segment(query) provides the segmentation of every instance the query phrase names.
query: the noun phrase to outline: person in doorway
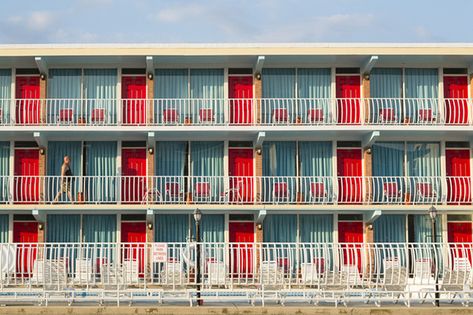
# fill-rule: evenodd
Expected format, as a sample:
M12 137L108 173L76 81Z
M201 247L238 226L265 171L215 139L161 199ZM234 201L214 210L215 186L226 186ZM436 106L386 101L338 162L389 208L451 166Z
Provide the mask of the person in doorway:
M56 196L54 200L54 202L58 202L59 198L63 195L62 194L66 193L69 200L72 204L74 201L71 192L71 188L72 176L73 176L71 168L71 159L67 154L65 157L64 155L63 163L61 167L61 177L60 179L61 187Z

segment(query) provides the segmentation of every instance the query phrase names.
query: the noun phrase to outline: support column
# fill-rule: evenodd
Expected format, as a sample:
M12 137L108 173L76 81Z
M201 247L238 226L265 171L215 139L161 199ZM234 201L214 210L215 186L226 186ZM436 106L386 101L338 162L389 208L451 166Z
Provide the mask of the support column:
M40 79L40 120L42 124L46 124L46 112L47 86L47 77L45 74L44 79Z
M363 75L362 80L362 93L361 91L362 98L362 102L364 118L364 122L367 123L369 122L370 114L369 97L370 99L370 76L368 75Z
M263 152L262 148L255 148L254 152L255 168L255 190L256 194L255 199L255 204L257 204L261 203L263 196L263 190L262 192L263 185L262 181L263 169ZM257 153L258 150L260 150L260 154Z
M147 123L149 124L153 124L154 122L154 100L153 102L154 96L154 75L150 76L148 73L147 78Z
M256 124L260 124L261 122L261 109L262 103L261 105L262 91L262 77L260 73L260 79L254 78L254 100L255 98L254 109L255 116L254 123Z
M373 246L374 240L374 225L371 223L365 223L364 227L365 231L365 242L367 257L366 266L368 274L373 274L375 271L375 263L374 259L375 255L375 251Z
M47 153L47 148L45 147L40 147L38 152L39 156L39 164L38 168L39 182L39 190L40 198L39 198L41 203L45 202L46 198L45 197L45 187L46 179L45 177L47 173L46 174ZM40 153L43 152L43 154Z
M38 243L43 243L45 242L45 238L46 224L45 220L38 222ZM41 227L42 225L42 229Z
M363 186L365 190L364 195L364 200L367 201L372 201L373 195L373 181L371 180L372 172L372 151L371 147L367 148L363 148L363 162L364 160L363 169L363 177L364 175L363 182Z

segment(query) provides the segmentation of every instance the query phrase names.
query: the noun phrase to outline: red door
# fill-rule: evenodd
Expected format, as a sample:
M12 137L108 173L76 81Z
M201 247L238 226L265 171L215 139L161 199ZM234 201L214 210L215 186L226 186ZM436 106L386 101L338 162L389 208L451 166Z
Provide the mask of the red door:
M346 76L336 76L336 90L337 106L338 116L337 114L339 124L360 124L361 111L360 102L360 75L348 75Z
M445 106L446 124L467 124L468 120L468 106L467 102L468 94L468 80L467 76L444 76L444 90Z
M145 76L123 76L122 79L122 87L123 109L123 123L126 124L133 125L146 124L146 92L147 88Z
M446 165L447 187L447 203L471 203L471 191L470 168L470 149L446 149Z
M338 200L341 203L362 203L362 162L361 149L357 148L355 149L338 149L337 152L338 186L339 195Z
M471 267L472 255L472 235L473 231L471 222L448 222L448 243L450 244L452 259L452 265L455 269L459 269L462 267L458 265L462 264L462 257L467 257Z
M137 148L133 149L127 148L122 150L122 202L127 203L141 203L146 196L146 148Z
M343 257L343 261L342 266L353 266L353 265L357 266L359 271L361 271L363 265L361 259L361 245L363 242L363 221L338 221L338 234L340 246L341 253L340 257Z
M36 259L37 254L38 232L38 222L34 221L31 222L17 221L13 223L13 242L18 243L17 247L16 264L17 273L21 276L26 277L30 277L33 270L34 262Z
M16 124L39 124L40 120L40 80L39 76L20 76L16 78Z
M252 276L253 270L253 261L254 257L253 253L254 233L254 222L229 222L229 235L230 245L232 248L231 261L233 265L233 276L247 278Z
M13 194L15 202L26 203L34 203L39 202L40 197L39 158L39 149L15 149L14 166L14 181Z
M229 149L229 178L230 192L229 201L232 202L249 203L253 202L253 187L254 183L253 176L253 172L254 168L253 163L253 149Z
M144 261L146 246L145 248L146 238L146 222L121 222L121 241L123 244L123 260L127 267L131 269L131 277L139 275L142 278L144 274ZM134 269L137 266L138 270Z
M230 124L251 124L253 115L253 106L252 102L253 94L253 80L252 76L229 76L229 87L230 109Z

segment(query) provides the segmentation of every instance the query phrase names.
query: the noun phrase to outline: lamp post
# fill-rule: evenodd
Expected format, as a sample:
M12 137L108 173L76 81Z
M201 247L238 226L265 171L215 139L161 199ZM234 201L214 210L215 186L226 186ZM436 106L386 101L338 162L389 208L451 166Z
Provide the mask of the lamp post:
M201 211L197 208L194 212L193 214L195 222L196 238L196 252L197 250L196 257L196 272L197 294L197 302L198 306L203 305L203 301L201 298L201 246L200 241L201 243L200 234L200 224L202 216L202 215Z
M436 236L436 225L437 209L433 206L431 206L429 210L429 214L431 221L431 225L433 248L433 258L435 282L435 301L434 303L437 308L439 305L439 301L440 297L438 283L437 257L437 249L436 245L437 241Z

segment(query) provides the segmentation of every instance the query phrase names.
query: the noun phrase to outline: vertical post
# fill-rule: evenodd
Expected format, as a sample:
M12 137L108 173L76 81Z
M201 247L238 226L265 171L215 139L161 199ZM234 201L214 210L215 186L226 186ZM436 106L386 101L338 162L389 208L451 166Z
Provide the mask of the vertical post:
M154 74L152 73L147 73L146 84L147 82L147 98L146 102L147 108L147 121L148 125L150 125L154 124Z
M47 114L46 115L47 107L47 76L48 75L44 74L40 76L40 123L42 124L46 124Z
M203 305L203 301L201 298L202 274L201 276L201 248L200 227L200 223L202 215L202 214L198 208L194 212L194 216L196 227L196 274L197 294L196 292L197 299L197 303L199 306Z
M436 208L433 206L429 209L429 213L431 220L431 226L433 253L433 261L435 285L435 298L434 305L439 308L439 300L440 298L438 280L438 261L437 257L438 253L437 249L436 228L436 220L437 212Z
M255 100L253 104L254 108L253 109L254 115L253 124L258 125L262 123L261 111L262 101L262 76L261 74L254 76L254 100Z

